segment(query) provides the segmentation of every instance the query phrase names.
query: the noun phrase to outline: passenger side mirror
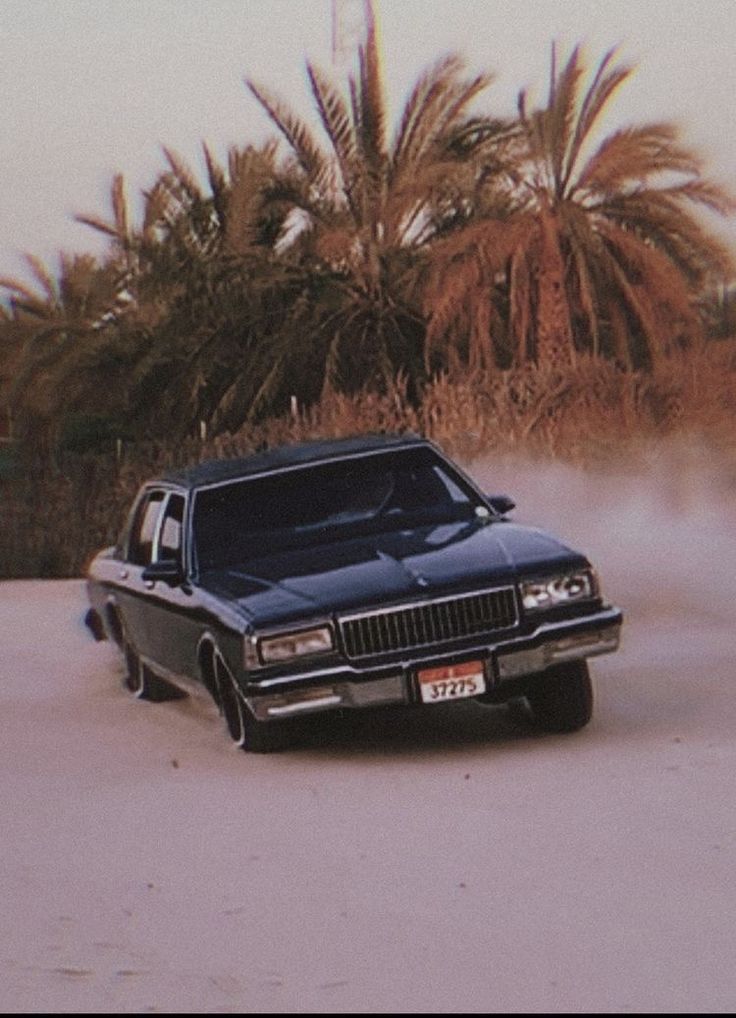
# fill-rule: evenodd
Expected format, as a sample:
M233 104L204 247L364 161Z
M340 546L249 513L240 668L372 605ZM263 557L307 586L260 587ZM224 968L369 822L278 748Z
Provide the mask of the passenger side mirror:
M500 515L504 515L510 512L516 507L516 503L510 496L503 494L486 494L486 499L494 510Z

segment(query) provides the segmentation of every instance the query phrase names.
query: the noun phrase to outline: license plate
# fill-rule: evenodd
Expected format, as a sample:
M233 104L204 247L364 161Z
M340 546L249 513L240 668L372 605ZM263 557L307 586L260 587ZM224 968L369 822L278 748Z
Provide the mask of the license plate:
M419 686L422 702L427 703L437 703L475 696L484 692L486 687L483 663L478 660L459 664L422 670L418 672Z

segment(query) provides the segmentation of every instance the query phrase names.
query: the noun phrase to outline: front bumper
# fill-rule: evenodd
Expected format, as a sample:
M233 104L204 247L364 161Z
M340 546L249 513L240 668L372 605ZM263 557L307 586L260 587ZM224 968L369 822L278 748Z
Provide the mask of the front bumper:
M357 708L417 702L416 669L471 660L483 660L489 690L494 699L503 700L505 685L509 696L518 695L519 680L559 664L613 652L619 646L622 612L614 607L605 607L594 613L581 617L540 623L532 632L495 642L483 642L452 649L438 647L432 656L410 657L387 666L364 668L347 665L250 681L245 690L246 702L258 720L267 721L338 708Z

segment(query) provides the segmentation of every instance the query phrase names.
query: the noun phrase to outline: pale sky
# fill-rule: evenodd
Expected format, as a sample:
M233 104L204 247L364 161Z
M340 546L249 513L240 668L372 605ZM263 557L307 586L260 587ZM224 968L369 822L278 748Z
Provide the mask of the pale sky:
M304 72L305 58L331 69L331 0L0 0L0 81L4 115L0 146L0 275L24 275L22 251L42 256L54 266L57 251L101 250L96 234L72 219L76 211L107 215L110 182L115 171L124 172L132 199L165 167L160 145L169 145L202 174L201 141L206 140L223 159L230 145L259 141L274 132L242 81L247 75L267 85L307 117L313 115ZM706 155L716 178L731 184L736 166L736 0L376 0L385 57L385 70L394 118L420 72L445 52L458 51L465 57L469 72L493 70L497 77L477 109L494 114L513 112L518 90L526 85L540 100L545 92L551 40L556 40L565 55L576 41L584 41L592 66L612 45L638 69L610 106L608 128L663 119L681 123L684 138ZM360 0L341 0L349 16ZM736 224L727 233L736 244Z

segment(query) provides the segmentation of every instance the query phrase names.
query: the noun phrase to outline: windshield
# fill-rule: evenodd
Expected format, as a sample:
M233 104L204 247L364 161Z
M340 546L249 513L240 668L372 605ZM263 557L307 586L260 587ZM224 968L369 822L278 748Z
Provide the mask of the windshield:
M268 476L242 480L197 492L194 506L193 537L200 570L224 568L269 554L364 533L449 522L472 518L480 499L458 475L429 448L418 448L379 454L296 469Z

